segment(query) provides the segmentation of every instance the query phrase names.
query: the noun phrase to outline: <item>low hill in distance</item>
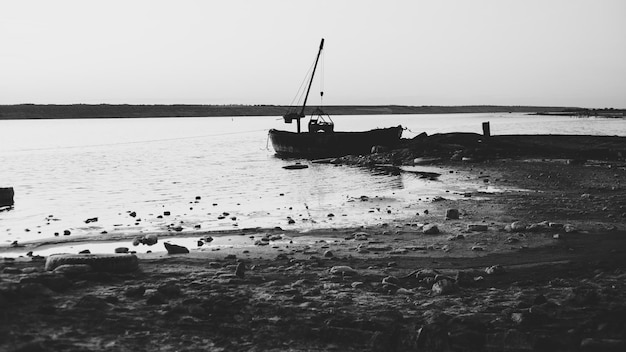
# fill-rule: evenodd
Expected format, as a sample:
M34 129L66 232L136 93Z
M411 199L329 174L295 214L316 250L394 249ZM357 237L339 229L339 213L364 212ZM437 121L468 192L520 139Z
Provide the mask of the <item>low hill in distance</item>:
M107 104L91 105L87 104L55 105L19 104L21 105L0 105L0 120L31 119L61 119L84 118L136 118L159 117L200 117L223 116L281 116L289 110L290 106L270 105L113 105ZM352 106L337 105L324 107L324 111L330 115L372 115L395 114L434 114L457 113L499 113L518 112L555 115L598 115L616 117L624 117L624 110L607 109L597 110L569 107L499 106L480 105L474 106L410 106L392 105L370 106ZM307 115L311 114L317 107L307 107L305 111Z

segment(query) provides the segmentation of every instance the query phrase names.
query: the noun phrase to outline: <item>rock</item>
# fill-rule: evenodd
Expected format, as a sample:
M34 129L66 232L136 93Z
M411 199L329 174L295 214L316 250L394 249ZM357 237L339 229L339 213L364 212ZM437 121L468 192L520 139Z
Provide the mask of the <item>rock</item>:
M388 276L382 279L382 284L391 284L396 286L400 286L401 284L400 280L397 277L393 276Z
M584 338L581 342L580 347L582 351L604 351L602 352L622 351L626 350L626 343L624 340L616 339L610 339L588 338Z
M117 253L127 253L129 252L129 248L125 247L117 247L119 248L115 248L114 252Z
M133 254L109 254L105 255L93 254L60 254L47 257L44 270L51 271L57 267L66 264L86 264L91 266L94 271L105 272L113 272L122 273L134 271L138 269L138 258Z
M356 232L358 233L354 233L353 236L354 240L360 241L364 241L368 240L369 236L369 234L364 232Z
M572 233L577 232L577 230L575 226L570 224L565 224L563 227L564 232L568 233Z
M53 294L52 290L42 284L34 282L30 282L26 283L21 283L19 286L19 295L23 297L29 298L45 296L52 296Z
M23 271L19 268L15 267L5 267L2 272L5 274L21 274L22 272Z
M462 287L464 287L471 286L475 284L474 278L472 273L467 271L458 271L455 277L456 284Z
M432 269L421 269L423 270L419 270L415 275L416 279L421 280L425 279L426 278L434 278L437 274L438 276L438 272Z
M468 224L467 226L467 230L469 231L478 232L487 231L488 229L488 225L484 224Z
M351 283L351 287L355 289L360 289L365 287L365 284L362 282L356 281Z
M104 299L93 295L88 294L79 299L75 306L79 308L87 309L102 310L108 308L109 306L108 302Z
M159 286L156 291L166 297L171 298L180 296L182 293L181 288L176 284L172 282L168 282Z
M438 295L444 295L456 292L459 290L458 286L453 280L447 279L444 279L437 281L433 284L432 289L433 294Z
M169 242L165 242L164 245L169 255L170 254L185 254L189 253L189 251L186 247L174 244L170 244Z
M98 221L98 217L92 217L94 218L89 218L84 221L87 224L94 222L97 222Z
M244 263L243 262L239 262L237 266L235 271L235 275L238 277L243 279L244 278L245 270L246 268Z
M510 229L513 231L525 231L527 227L527 226L524 222L520 221L517 221L510 224Z
M141 285L137 286L133 286L127 287L124 294L128 297L142 297L144 294L146 290L145 286Z
M445 219L448 220L455 220L459 219L459 210L454 208L450 209L447 209L446 212Z
M532 224L527 227L527 230L531 232L538 232L547 231L550 229L549 224L549 223L544 221L544 222Z
M158 241L158 236L155 234L148 234L144 236L143 239L142 243L146 245L151 246L157 243Z
M348 266L333 266L329 271L331 275L352 276L358 275L357 271L352 268Z
M436 224L427 224L423 226L422 232L425 234L439 234L440 232Z
M64 230L63 235L65 236L69 236L71 233L71 231L69 230Z
M328 250L326 250L323 255L323 256L327 258L331 258L335 256L334 255L332 251Z
M473 251L484 251L484 247L480 246L472 246L471 249Z
M90 265L86 264L65 264L57 267L52 271L57 274L62 274L67 276L71 276L78 275L94 271Z
M168 302L165 296L157 291L158 290L146 290L144 297L146 297L146 303L149 305L162 305Z
M493 275L502 274L506 272L504 268L502 266L498 265L494 265L485 269L485 273L489 275Z

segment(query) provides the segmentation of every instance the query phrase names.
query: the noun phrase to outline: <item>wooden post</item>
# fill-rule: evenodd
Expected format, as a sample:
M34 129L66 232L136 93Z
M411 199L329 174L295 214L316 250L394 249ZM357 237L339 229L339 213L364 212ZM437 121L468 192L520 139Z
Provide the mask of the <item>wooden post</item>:
M12 206L14 203L14 191L13 187L9 187L7 188L0 188L0 206Z
M490 137L490 123L488 122L484 122L482 123L483 135L485 137Z

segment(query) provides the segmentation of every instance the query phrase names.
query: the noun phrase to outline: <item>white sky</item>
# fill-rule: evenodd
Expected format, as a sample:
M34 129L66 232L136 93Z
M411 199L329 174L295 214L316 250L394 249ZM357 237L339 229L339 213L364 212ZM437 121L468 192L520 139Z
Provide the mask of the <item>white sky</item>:
M324 104L471 105L535 105L626 108L626 0L387 0L383 1L347 0L297 1L293 0L167 1L109 0L103 1L71 0L0 0L0 104L36 103L221 104L289 104L316 55L320 39L326 38L324 61ZM312 90L310 105L320 104L319 85L316 81Z

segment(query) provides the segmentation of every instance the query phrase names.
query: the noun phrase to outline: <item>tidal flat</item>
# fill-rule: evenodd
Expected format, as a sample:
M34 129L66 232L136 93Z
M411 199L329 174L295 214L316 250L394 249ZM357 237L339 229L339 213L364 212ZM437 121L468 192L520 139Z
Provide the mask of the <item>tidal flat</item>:
M304 233L280 228L257 228L226 233L204 233L208 244L223 236L236 236L253 242L248 246L226 246L214 251L191 245L187 254L160 252L119 255L137 256L137 266L115 271L80 267L46 270L46 256L5 257L0 264L0 349L11 351L97 351L101 350L224 351L431 351L622 350L626 342L626 186L626 166L619 142L607 148L593 148L581 136L571 149L554 147L555 140L550 138L550 148L500 149L500 155L488 155L465 137L433 143L418 139L400 149L374 156L346 158L337 162L402 166L419 155L430 163L477 184L487 184L507 192L467 191L459 197L436 197L427 206L374 226L315 229ZM155 247L176 239L157 236ZM595 151L582 156L581 149Z

